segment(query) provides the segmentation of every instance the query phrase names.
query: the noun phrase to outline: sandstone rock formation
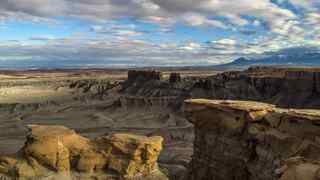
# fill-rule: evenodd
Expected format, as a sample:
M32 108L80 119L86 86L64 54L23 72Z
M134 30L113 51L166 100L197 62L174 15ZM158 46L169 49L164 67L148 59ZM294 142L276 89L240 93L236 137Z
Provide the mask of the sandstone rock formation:
M174 79L168 80L163 80L161 72L155 71L135 71L133 70L128 72L128 80L121 84L121 89L120 91L121 97L125 97L122 99L128 99L128 102L132 101L132 100L141 102L144 101L144 104L160 104L162 108L169 109L174 109L175 111L179 110L182 105L184 100L190 97L190 92L187 86L192 86L192 84L186 83L177 83L181 80L179 74L174 74Z
M263 67L253 67L243 71L232 71L220 73L214 76L206 77L181 78L178 73L172 73L167 81L162 78L161 73L156 71L128 71L128 80L122 86L124 90L120 93L129 94L132 96L155 97L174 96L179 97L177 101L182 101L187 98L200 98L213 99L236 100L243 100L260 101L277 105L286 108L316 108L320 107L320 69L314 68L285 68Z
M235 101L213 100L194 99L185 101L185 111L187 118L195 125L195 131L194 154L191 163L187 179L192 180L205 180L209 179L220 180L315 180L320 179L320 153L320 143L319 139L320 135L320 111L312 110L281 109L269 104L247 101Z
M169 77L169 82L172 83L176 83L181 81L181 75L178 73L171 73Z
M167 179L165 175L160 172L157 165L157 160L162 148L162 138L158 136L150 137L126 134L115 134L98 138L94 140L90 140L75 133L74 131L62 126L49 126L31 125L29 128L30 132L24 147L14 156L6 156L0 158L0 173L4 177L15 179L160 179L158 180Z
M138 70L129 70L128 73L128 81L134 81L138 79L139 77L141 81L142 80L161 80L162 78L162 73L157 71L146 71L140 70L142 71Z
M320 107L317 80L317 69L280 69L259 67L240 72L227 72L209 77L195 77L191 77L182 72L180 81L174 83L166 78L162 80L160 72L153 75L149 71L138 73L129 73L129 80L122 82L127 77L124 72L118 84L109 79L109 76L89 76L85 75L61 78L50 75L50 79L40 78L23 78L19 81L14 80L9 82L5 79L0 82L1 87L9 87L13 85L17 88L37 85L33 89L49 86L43 90L52 89L54 95L65 91L69 93L58 98L41 98L40 102L19 101L14 103L5 104L4 100L0 105L0 119L2 119L0 135L0 153L10 154L23 145L24 139L22 138L26 131L25 125L43 123L64 125L73 129L85 136L93 139L107 133L131 133L148 135L155 135L164 137L164 148L159 158L159 166L168 170L168 174L173 178L177 178L184 172L193 152L193 142L194 138L193 127L184 117L181 108L185 99L192 98L198 98L248 100L254 100L277 104L286 107ZM317 166L317 161L311 163L308 158L303 157L295 164L285 165L285 161L278 166L293 169L303 167L305 163ZM82 173L89 174L75 168L75 165L70 165L72 174ZM6 158L3 162L14 163L18 158ZM30 96L27 89L18 95L26 97ZM7 97L5 91L1 89L2 97ZM110 168L100 174L110 174ZM99 174L101 170L95 171L91 174ZM19 159L25 159L20 153ZM33 97L39 97L36 92ZM56 172L51 169L47 172Z
M244 100L261 101L278 105L287 108L316 108L320 107L320 69L296 68L282 68L260 67L255 67L244 71L225 72L208 78L198 80L195 84L192 91L192 97L195 98L221 99L236 100Z
M75 80L70 82L69 87L70 89L74 90L73 94L81 98L83 98L86 96L91 99L98 98L100 99L107 98L109 93L108 91L113 88L114 88L120 84L117 82L112 82L108 80L104 79L97 80L95 79L84 79L82 80Z

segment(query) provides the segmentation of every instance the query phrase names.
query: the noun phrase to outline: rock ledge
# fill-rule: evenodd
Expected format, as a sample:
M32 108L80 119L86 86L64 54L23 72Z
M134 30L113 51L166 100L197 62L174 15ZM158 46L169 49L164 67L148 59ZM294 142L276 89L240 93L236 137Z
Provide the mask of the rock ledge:
M194 99L185 101L185 112L187 117L195 126L195 134L194 153L187 179L194 180L214 179L223 180L291 180L295 179L300 180L320 180L320 110L314 110L281 109L269 104L247 101L206 100L204 99Z

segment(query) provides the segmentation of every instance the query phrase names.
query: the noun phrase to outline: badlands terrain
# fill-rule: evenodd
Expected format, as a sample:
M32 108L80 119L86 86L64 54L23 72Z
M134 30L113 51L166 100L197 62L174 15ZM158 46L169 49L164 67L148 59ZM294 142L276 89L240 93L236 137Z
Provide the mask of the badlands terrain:
M160 135L166 137L165 147L159 159L159 164L164 168L170 168L173 164L177 170L184 169L190 159L192 151L193 128L183 116L180 107L183 101L181 91L182 86L176 91L164 87L159 91L162 82L169 86L170 71L162 73L163 82L157 77L149 76L150 72L138 72L138 74L129 74L129 79L127 71L117 70L67 70L65 71L3 71L0 75L0 147L0 154L10 154L14 153L23 147L28 133L27 125L33 124L44 125L61 125L74 130L83 136L92 139L100 136L123 132L139 135ZM203 77L216 74L216 72L201 71L197 72L189 71L183 71L178 74L185 78ZM151 83L145 90L149 92L144 93L144 87L142 83ZM176 98L180 98L179 102L175 102Z
M99 166L107 166L121 174L128 176L138 172L151 173L153 169L157 169L171 179L190 179L245 180L272 179L291 180L286 170L294 171L294 168L306 168L309 174L317 174L318 166L317 160L318 138L317 130L320 118L318 110L293 110L298 108L320 109L320 69L254 67L244 71L222 72L181 70L177 72L172 71L112 70L17 71L0 71L0 154L11 158L0 159L0 174L5 172L10 175L12 171L21 176L36 176L40 171L34 163L30 163L30 156L36 159L35 162L55 170L80 171L100 173ZM61 143L71 155L66 158L57 155L57 159L69 159L67 163L51 163L50 159L42 158L50 153L33 147L49 147L60 140L56 138L60 133L63 138ZM90 165L80 163L82 159L114 159L114 157L120 159L118 164L113 161L103 162L98 161ZM18 164L25 161L31 167L33 174L20 173ZM134 159L126 158L113 151L108 154L105 150L97 153L97 149L106 148L119 150ZM143 154L142 161L136 159L136 153ZM135 163L134 168L129 168L123 164ZM154 148L151 154L149 148L139 148L149 146ZM74 162L77 155L77 166L70 162ZM204 100L202 99L215 99L216 101ZM117 141L125 145L118 146ZM269 104L258 103L254 101L264 102ZM64 150L56 151L63 154ZM41 141L42 137L48 141ZM159 169L155 165L157 160ZM312 175L311 180L317 176Z

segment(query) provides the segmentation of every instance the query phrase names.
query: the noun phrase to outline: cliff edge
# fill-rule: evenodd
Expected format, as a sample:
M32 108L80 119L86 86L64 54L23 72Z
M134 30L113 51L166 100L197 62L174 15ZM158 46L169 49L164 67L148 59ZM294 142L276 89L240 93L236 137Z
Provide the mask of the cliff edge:
M203 99L185 100L185 112L188 119L195 127L195 131L194 154L189 168L189 172L186 179L195 180L213 179L218 180L311 180L320 179L320 143L319 139L320 135L320 111L312 110L281 109L269 104L247 101L207 100Z

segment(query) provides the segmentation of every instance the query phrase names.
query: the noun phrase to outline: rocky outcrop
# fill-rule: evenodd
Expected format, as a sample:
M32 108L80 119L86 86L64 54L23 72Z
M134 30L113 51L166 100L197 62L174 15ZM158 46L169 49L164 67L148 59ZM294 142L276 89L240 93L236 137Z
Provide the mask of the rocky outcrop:
M150 108L155 106L158 107L162 107L166 108L170 107L174 107L175 104L180 101L179 100L178 97L174 96L170 97L171 96L163 97L145 97L139 96L141 97L129 96L122 96L118 99L120 99L121 106L125 108L132 108L137 107L139 108L146 107Z
M73 90L73 93L76 98L81 99L85 98L85 97L93 99L96 98L100 99L107 98L109 94L109 90L118 86L120 84L117 82L111 82L110 80L106 79L102 79L98 80L94 79L85 79L83 80L76 80L69 82L69 88Z
M260 67L255 67L244 71L225 72L208 78L202 79L195 83L192 93L194 98L224 99L233 100L246 100L261 101L278 105L287 108L311 108L320 107L320 69L296 68L282 68Z
M28 127L30 132L24 146L15 156L0 157L0 173L5 177L15 179L43 179L47 178L66 179L160 179L167 179L165 175L160 172L157 165L157 160L162 148L162 138L158 136L150 137L126 134L115 134L98 138L94 140L90 140L75 133L74 131L62 126L45 126L33 125Z
M121 101L124 105L133 104L137 104L151 106L160 106L168 109L172 108L175 110L180 109L181 106L186 98L190 96L190 92L188 88L193 85L188 82L186 87L184 83L180 83L181 78L179 74L175 73L171 76L169 80L162 79L162 73L155 71L128 71L128 80L122 83L120 92L121 96Z
M171 73L169 77L169 82L172 83L176 83L181 81L181 77L180 73Z
M279 180L296 180L294 179L301 180L316 180L320 179L320 166L319 162L310 160L307 160L301 157L295 157L289 159L285 161L283 166L279 169L277 173L283 174Z
M205 180L209 179L222 180L314 180L319 179L320 165L320 156L318 152L320 151L320 112L316 110L307 110L281 109L269 104L247 101L235 101L213 100L194 99L185 101L185 112L188 119L195 127L194 155L190 164L187 180Z
M275 104L284 108L316 108L320 107L320 69L302 68L285 68L263 67L253 67L243 71L233 71L225 72L209 77L182 77L177 73L171 73L168 80L161 78L161 73L154 71L128 71L128 80L123 84L121 93L132 96L151 97L157 97L174 96L178 97L181 105L182 101L188 98L201 98L212 99L235 100L243 100L260 101L268 103Z
M153 71L149 70L151 71L135 70L129 70L128 73L128 81L135 81L139 79L140 80L147 80L145 81L154 80L161 80L162 78L162 73L157 71Z

